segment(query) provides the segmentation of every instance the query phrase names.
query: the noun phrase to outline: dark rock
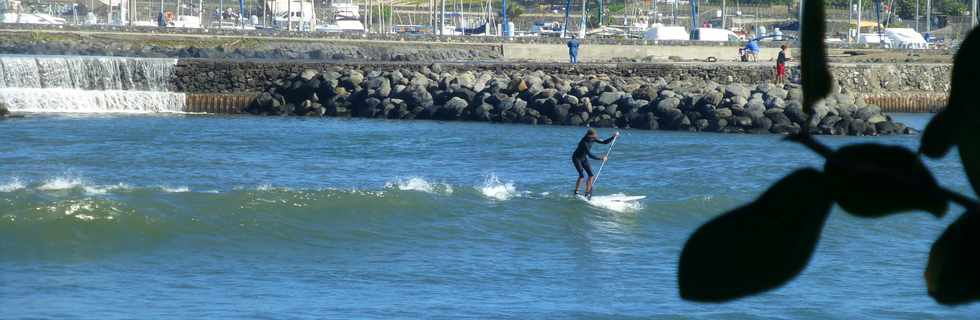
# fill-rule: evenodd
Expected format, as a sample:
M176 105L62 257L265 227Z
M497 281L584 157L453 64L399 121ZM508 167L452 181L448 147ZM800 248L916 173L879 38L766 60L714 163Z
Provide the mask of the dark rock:
M729 98L738 96L741 97L749 97L750 91L743 86L738 84L732 84L725 87L725 97Z
M381 98L385 98L391 96L392 88L390 82L387 78L379 77L368 80L366 88L375 91L374 95Z
M752 119L752 128L757 130L760 132L769 132L769 131L773 125L773 121L765 116L760 118Z
M876 129L879 134L896 134L900 133L899 128L895 123L891 122L881 122L875 124Z
M620 100L623 96L623 92L605 92L600 94L597 101L600 105L607 106L611 105L615 103Z
M767 112L766 115L773 122L773 126L779 125L786 126L793 124L793 122L785 113L781 112ZM772 110L778 110L776 109L769 109Z
M859 135L864 134L867 127L866 123L861 119L851 119L848 124L848 135Z
M747 128L752 126L752 120L750 117L744 116L737 116L739 117L734 117L733 125L740 127Z
M709 120L705 119L699 119L694 122L694 128L698 131L704 131L709 128L710 125Z
M792 103L786 107L784 113L793 123L800 124L805 124L808 118L808 116L803 112L802 107L799 103ZM774 121L777 119L773 119ZM778 121L775 122L778 123Z
M720 119L724 119L731 118L733 115L733 111L729 108L720 108L715 110L714 117Z
M881 114L881 110L878 106L871 105L858 109L855 115L855 117L867 122L873 117Z
M674 111L681 112L678 108L679 104L680 104L680 100L676 98L667 98L657 102L657 106L656 111L658 117Z
M790 124L775 124L771 127L770 132L778 134L797 134L801 131L801 127L795 123Z
M307 81L311 80L319 75L319 71L312 69L305 69L300 75L301 78Z

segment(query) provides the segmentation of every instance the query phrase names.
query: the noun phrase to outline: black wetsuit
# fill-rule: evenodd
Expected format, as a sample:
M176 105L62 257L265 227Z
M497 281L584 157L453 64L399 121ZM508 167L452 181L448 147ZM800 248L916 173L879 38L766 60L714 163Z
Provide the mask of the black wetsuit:
M580 178L584 178L586 172L590 178L594 176L588 158L591 158L597 160L601 160L603 159L595 155L590 152L592 143L596 142L602 144L608 144L613 141L614 137L604 140L600 140L591 136L587 136L582 138L573 154L572 159L573 164L578 172Z

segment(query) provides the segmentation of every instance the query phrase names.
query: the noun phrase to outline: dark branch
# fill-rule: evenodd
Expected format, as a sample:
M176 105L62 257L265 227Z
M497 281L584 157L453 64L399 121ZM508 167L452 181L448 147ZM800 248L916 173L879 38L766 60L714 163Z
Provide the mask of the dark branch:
M967 209L968 212L973 212L980 208L980 203L973 199L959 193L955 191L940 187L940 191L948 198L952 201Z
M829 147L816 140L813 136L809 134L807 125L799 134L791 135L786 138L787 140L799 143L807 147L818 154L825 158L829 159L829 158L833 152Z

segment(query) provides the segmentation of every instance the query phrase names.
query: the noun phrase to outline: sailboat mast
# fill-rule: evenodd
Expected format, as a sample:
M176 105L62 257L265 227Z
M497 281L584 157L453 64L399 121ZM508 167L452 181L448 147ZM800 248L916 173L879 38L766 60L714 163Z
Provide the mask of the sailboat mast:
M567 31L569 23L572 0L566 0L565 9L564 21L562 27L562 33L561 37L566 39L567 35Z
M510 35L511 29L510 31L508 12L508 7L507 0L502 0L502 24L503 36L507 37L511 36Z

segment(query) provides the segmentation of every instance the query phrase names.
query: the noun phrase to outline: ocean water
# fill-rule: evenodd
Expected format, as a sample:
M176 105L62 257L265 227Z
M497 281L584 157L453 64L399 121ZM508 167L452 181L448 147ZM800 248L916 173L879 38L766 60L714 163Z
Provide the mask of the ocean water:
M69 115L45 114L0 123L0 318L99 319L130 318L391 318L788 319L976 319L980 306L941 307L928 297L922 276L930 245L962 209L954 206L944 220L915 212L877 220L858 219L834 209L810 266L794 281L780 289L727 304L700 304L679 299L676 284L676 263L686 237L703 222L760 194L772 183L800 166L821 166L818 156L775 135L742 135L624 130L596 189L596 194L640 195L648 198L628 206L591 205L570 196L576 175L569 158L583 128L436 122L164 115ZM944 185L972 195L955 153L947 160L927 162ZM890 137L820 137L832 146L869 141L917 147L919 136ZM899 119L921 128L929 115L899 115Z

